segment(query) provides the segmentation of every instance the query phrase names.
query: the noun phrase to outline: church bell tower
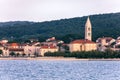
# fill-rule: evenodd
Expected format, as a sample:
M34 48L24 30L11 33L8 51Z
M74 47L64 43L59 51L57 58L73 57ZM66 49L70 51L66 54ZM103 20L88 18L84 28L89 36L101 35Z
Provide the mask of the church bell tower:
M85 26L85 39L92 41L92 28L91 23L89 18L88 16Z

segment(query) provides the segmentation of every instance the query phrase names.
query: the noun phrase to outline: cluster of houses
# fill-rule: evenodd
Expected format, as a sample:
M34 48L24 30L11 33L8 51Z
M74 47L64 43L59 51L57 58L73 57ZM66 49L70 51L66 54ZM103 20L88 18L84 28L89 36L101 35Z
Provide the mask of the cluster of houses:
M116 39L115 39L111 37L101 37L103 38L98 38L96 41L97 45L97 49L100 51L105 51L106 49L110 49L114 51L120 51L120 37L119 37Z
M21 44L17 43L8 43L8 40L1 40L0 43L0 49L2 52L2 56L9 56L13 54L11 53L14 53L18 55L34 56L36 55L37 56L45 56L43 55L47 52L52 52L65 51L65 49L59 46L59 44L66 45L69 47L69 51L71 52L80 51L90 51L94 50L105 51L106 49L110 49L116 51L120 51L120 37L116 38L118 39L114 39L111 37L106 37L98 38L95 43L94 41L93 43L92 38L92 27L89 17L88 18L85 25L85 38L83 39L75 40L71 42L68 44L63 44L65 43L61 40L56 40L55 37L50 38L48 39L44 42L40 42L32 40L31 39L31 43L25 43Z
M3 53L2 56L9 56L13 54L14 52L16 55L23 56L21 55L30 56L36 56L34 55L39 56L44 56L44 53L49 52L57 52L59 48L58 49L58 44L63 43L63 41L57 40L56 41L54 37L51 38L46 40L46 42L41 42L41 43L37 41L33 42L35 41L31 41L31 43L21 43L23 44L17 43L9 43L7 42L9 41L5 40L0 41L0 51L1 49Z

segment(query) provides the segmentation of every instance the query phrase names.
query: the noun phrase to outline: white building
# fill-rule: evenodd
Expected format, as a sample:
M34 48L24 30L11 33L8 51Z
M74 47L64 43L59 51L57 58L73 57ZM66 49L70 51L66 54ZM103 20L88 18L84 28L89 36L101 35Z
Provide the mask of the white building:
M24 48L24 53L28 56L34 56L36 53L36 55L40 55L40 46L30 45L26 45Z

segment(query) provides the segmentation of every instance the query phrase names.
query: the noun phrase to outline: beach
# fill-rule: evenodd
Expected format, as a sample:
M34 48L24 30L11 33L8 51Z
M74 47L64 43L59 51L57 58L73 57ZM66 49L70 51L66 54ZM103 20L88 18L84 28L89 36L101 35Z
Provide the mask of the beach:
M7 58L0 58L0 60L90 60L88 59L83 59L71 58L58 57L34 57L36 58L27 57L23 58L25 57L9 57Z
M84 61L120 61L120 58L109 58L105 59L105 58L98 59L94 59L84 58L85 59L81 58L83 59L79 58L76 58L72 57L74 58L68 57L67 58L61 57L37 57L33 58L29 57L10 57L6 58L0 58L0 60L62 60L73 61L77 60Z

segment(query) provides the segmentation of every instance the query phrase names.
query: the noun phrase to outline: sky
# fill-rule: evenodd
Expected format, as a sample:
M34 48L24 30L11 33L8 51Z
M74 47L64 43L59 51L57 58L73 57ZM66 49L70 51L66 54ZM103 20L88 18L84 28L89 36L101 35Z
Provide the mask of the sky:
M38 22L47 21L63 19L68 18L79 17L91 15L95 14L112 13L120 12L120 0L0 0L0 22L13 21L33 21Z

